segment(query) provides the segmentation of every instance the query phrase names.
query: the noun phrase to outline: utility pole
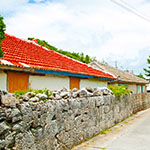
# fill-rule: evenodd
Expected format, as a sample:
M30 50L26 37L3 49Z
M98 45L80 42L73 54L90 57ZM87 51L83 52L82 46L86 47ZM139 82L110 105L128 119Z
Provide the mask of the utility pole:
M115 61L115 68L118 68L117 61Z

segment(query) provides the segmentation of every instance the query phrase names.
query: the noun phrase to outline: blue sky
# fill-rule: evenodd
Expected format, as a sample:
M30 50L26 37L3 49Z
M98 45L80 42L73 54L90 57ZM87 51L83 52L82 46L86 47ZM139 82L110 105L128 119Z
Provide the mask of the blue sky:
M44 3L48 1L48 0L29 0L28 3ZM50 1L52 2L56 0L49 0Z
M144 20L130 12L120 7L111 1L116 1L114 0L46 0L1 0L0 13L4 18L5 23L7 27L6 32L15 36L26 39L29 37L35 37L47 41L51 44L60 49L71 51L79 52L83 52L93 57L96 56L99 61L105 61L114 66L116 61L119 68L124 70L127 69L133 69L136 74L143 73L143 67L147 66L146 60L150 54L150 22ZM146 0L123 0L135 8L139 11L145 16L149 19L150 17L150 2Z

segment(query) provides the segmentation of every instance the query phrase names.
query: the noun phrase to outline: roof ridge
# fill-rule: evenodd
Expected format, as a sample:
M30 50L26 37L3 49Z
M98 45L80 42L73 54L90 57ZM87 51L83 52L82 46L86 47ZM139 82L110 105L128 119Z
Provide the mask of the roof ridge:
M117 76L110 72L108 70L101 66L101 67L98 68L102 68L101 70L105 73L112 75L114 78L117 78ZM99 63L97 60L94 60L94 61L89 64L89 65L93 63L95 63L97 66L98 67ZM100 70L101 69L99 69L95 68L93 69ZM92 67L92 66L91 65L91 67Z

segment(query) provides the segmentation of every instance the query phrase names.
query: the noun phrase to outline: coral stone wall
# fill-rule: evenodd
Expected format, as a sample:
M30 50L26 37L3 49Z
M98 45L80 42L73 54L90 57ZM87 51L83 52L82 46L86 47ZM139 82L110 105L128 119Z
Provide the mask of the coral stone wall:
M74 146L79 144L89 138L99 133L101 129L105 129L111 127L116 123L121 121L131 115L134 111L135 105L143 106L136 103L134 105L133 95L124 95L120 100L116 97L112 95L106 95L108 96L86 97L73 99L61 100L51 100L47 102L39 101L41 102L24 102L15 106L8 107L1 105L0 108L0 149L6 149L27 150L31 149L34 150L68 150ZM145 98L145 108L149 107L150 103L150 99L146 100Z
M150 107L150 93L137 93L139 94L134 94L133 97L133 113L135 113L141 110L142 110L146 109Z

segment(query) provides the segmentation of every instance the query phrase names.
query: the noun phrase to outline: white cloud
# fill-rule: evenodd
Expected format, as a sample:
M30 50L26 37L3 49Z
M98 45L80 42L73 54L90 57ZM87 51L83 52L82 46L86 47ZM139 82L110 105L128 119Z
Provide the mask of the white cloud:
M124 68L126 68L130 66L136 68L141 62L141 57L139 57L139 52L142 48L144 56L148 55L143 49L150 46L150 23L145 21L131 13L116 5L109 0L102 1L98 0L74 0L52 1L46 1L45 3L38 3L42 1L40 0L36 0L37 3L30 4L25 0L2 0L2 5L0 5L0 13L3 12L2 14L6 14L5 19L7 26L7 32L16 36L25 38L30 37L36 37L47 41L53 45L61 49L79 52L83 51L87 54L94 56L101 60L104 59L110 62L118 61L120 65L125 65ZM145 0L130 0L126 1L131 5L135 7L145 14L150 13L149 6L150 8L150 3L146 3ZM140 60L135 63L135 59L140 59ZM13 12L13 15L6 15L12 12ZM128 61L131 63L124 63ZM6 6L9 4L9 7Z

